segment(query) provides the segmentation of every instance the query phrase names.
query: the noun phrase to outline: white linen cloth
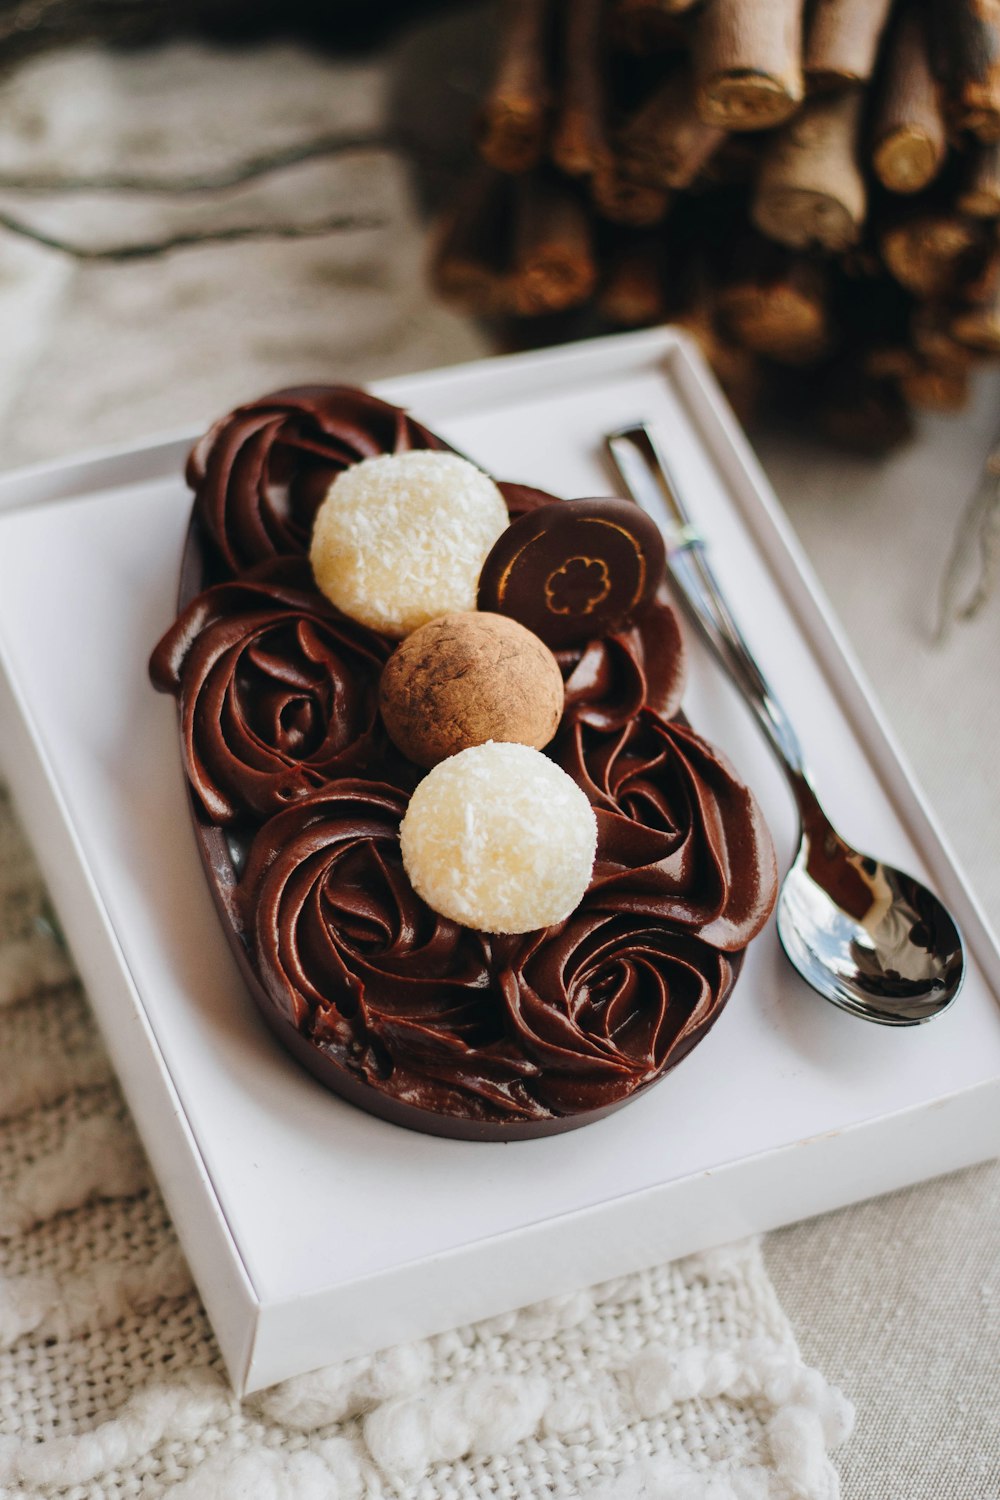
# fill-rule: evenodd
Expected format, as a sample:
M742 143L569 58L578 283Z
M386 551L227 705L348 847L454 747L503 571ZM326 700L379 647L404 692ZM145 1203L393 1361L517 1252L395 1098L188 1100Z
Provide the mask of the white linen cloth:
M0 831L0 1494L12 1497L181 1497L411 1495L430 1500L542 1495L687 1500L833 1500L839 1481L827 1455L851 1430L851 1406L804 1363L755 1243L698 1257L417 1345L291 1382L239 1405L224 1384L213 1340L75 981L38 918L44 895L5 808ZM383 215L385 228L339 238L187 250L160 261L81 266L0 237L0 309L7 339L0 361L0 439L4 466L195 422L281 383L378 377L486 352L477 332L430 301L422 277L423 242L400 165L381 155L296 167L219 199L4 198L0 203L78 240L118 239L251 218L311 218L339 203ZM116 59L83 49L34 62L0 90L0 171L197 170L381 116L379 66L325 62L288 47L242 54L179 47ZM848 1495L989 1499L1000 1452L976 1364L961 1398L979 1446L917 1467L907 1489L877 1486L897 1472L898 1432L918 1434L923 1394L893 1387L892 1369L868 1370L862 1351L871 1313L823 1257L821 1225L844 1239L857 1209L769 1237L765 1252L788 1288L815 1359L865 1387L859 1470ZM795 479L813 477L817 498L791 510L836 600L850 587L851 623L874 621L835 501L823 501L812 454ZM906 640L912 570L903 559L879 595L896 609L898 665L939 660ZM908 1307L883 1229L870 1240L882 1258L880 1296L900 1307L898 1344L906 1348ZM929 578L950 538L949 519L920 486ZM895 1198L904 1204L947 1190L968 1202L975 1174ZM960 422L930 438L956 460ZM790 446L768 445L768 467L797 462ZM955 644L964 661L994 616ZM860 535L882 512L850 510ZM977 1298L978 1329L989 1331L990 1302ZM873 483L871 466L850 475L858 491ZM976 753L956 730L957 754Z

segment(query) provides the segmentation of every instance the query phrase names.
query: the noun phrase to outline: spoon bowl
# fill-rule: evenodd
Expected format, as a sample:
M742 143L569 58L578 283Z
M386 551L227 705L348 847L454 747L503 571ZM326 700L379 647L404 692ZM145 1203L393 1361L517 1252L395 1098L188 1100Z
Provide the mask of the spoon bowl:
M964 977L965 959L961 936L949 911L933 893L913 877L852 848L833 827L820 805L792 723L765 679L731 613L670 470L649 429L641 424L609 434L606 442L615 468L632 498L651 511L664 502L676 528L667 545L667 569L676 592L709 648L746 698L789 783L799 812L801 839L796 857L781 887L777 910L778 937L789 961L817 993L854 1016L884 1025L905 1026L927 1022L947 1010L956 999Z
M816 991L851 1014L887 1025L913 1025L932 1019L952 1005L962 983L964 960L961 937L951 915L937 897L913 877L853 849L826 823L824 829L804 832L799 851L783 883L777 909L777 933L789 961Z

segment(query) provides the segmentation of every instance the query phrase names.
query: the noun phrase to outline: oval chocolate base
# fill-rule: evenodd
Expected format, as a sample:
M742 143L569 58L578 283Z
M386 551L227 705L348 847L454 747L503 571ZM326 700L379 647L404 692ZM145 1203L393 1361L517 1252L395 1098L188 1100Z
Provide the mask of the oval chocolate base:
M594 1108L592 1092L587 1098L587 1065L581 1069L581 1105L571 1108L575 1085L566 1086L566 1074L542 1073L542 1079L559 1076L563 1084L557 1107L538 1104L549 1112L528 1118L512 1107L510 1117L503 1119L504 1105L488 1092L441 1087L428 1074L428 1094L437 1091L444 1108L422 1107L381 1088L301 1030L289 1019L287 996L272 994L262 979L235 894L242 869L239 838L207 818L193 789L189 787L189 804L198 847L217 911L246 987L267 1026L289 1054L329 1090L372 1115L411 1130L447 1138L484 1141L508 1141L538 1138L573 1130L611 1114L662 1080L708 1032L727 1003L743 963L744 951L726 953L725 980L714 987L696 1025L667 1051L659 1070L631 1089L623 1078L621 1095ZM203 590L219 580L219 570L210 544L194 514L188 530L180 572L179 607L181 611ZM519 515L546 505L555 498L522 486L502 486L513 514ZM250 816L244 830L247 843L264 823Z

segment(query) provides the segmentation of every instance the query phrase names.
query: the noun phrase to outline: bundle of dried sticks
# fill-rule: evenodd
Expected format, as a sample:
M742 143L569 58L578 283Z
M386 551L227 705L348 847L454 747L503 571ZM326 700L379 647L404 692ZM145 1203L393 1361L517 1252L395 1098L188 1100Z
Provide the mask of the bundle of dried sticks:
M815 393L829 430L854 444L878 447L906 432L911 407L960 408L974 362L1000 349L1000 0L503 0L493 83L482 103L478 166L440 230L432 269L438 291L475 313L506 320L586 308L595 326L637 326L670 318L697 337L739 406L745 409L761 382L791 366L795 385Z

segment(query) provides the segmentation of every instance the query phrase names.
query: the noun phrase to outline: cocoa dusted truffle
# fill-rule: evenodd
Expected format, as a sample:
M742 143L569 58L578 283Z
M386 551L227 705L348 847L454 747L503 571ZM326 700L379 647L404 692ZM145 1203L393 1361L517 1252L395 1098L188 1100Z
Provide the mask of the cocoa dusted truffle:
M555 657L536 635L510 618L485 612L459 612L441 616L418 629L398 646L382 673L379 704L386 729L398 748L414 762L428 769L451 755L489 740L520 743L540 750L553 738L562 716L564 697L563 680Z

